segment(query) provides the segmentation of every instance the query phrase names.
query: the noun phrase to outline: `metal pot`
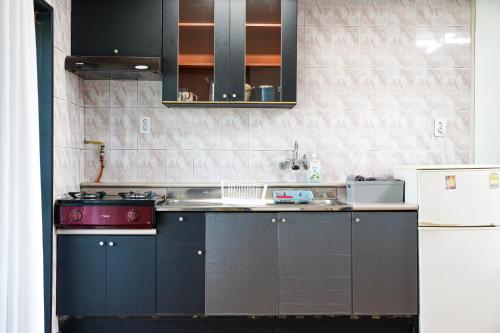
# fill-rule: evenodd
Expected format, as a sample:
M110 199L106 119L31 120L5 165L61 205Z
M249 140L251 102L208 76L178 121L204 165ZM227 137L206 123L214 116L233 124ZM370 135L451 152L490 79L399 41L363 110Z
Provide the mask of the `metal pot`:
M252 88L251 97L252 101L267 102L272 102L279 101L280 99L280 87L269 85L260 85L260 86Z

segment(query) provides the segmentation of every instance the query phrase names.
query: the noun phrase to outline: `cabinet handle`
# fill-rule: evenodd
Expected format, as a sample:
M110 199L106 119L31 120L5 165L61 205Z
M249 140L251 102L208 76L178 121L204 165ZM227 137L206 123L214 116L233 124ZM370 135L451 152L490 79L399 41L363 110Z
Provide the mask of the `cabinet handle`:
M358 217L356 217L355 220L356 223L359 223L360 222L360 218Z
M276 219L274 218L272 218L271 221L272 223L276 223Z
M236 92L235 94L234 92L232 95L232 98L236 98L237 96Z
M114 54L118 54L119 52L119 50L118 49L114 49L113 52Z
M227 99L228 95L227 97L227 94L223 94L222 97L223 99Z
M178 221L181 222L185 221L184 220L184 218L183 217L179 217Z
M288 221L284 218L282 218L281 221L281 223L285 223Z
M111 247L115 245L113 241L112 241L107 244Z
M197 253L197 255L201 255L199 256L203 255L203 251L202 250L198 250Z
M99 246L104 246L104 242L102 241L100 241L99 244Z

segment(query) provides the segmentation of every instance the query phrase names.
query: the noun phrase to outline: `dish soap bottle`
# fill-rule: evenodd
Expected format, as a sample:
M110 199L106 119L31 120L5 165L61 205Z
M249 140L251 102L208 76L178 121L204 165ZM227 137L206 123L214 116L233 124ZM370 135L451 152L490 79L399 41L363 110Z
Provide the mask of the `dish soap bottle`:
M321 171L321 165L320 161L317 157L316 152L313 152L312 157L312 158L309 162L309 166L307 178L308 182L313 183L319 183L320 181L321 175L320 177Z

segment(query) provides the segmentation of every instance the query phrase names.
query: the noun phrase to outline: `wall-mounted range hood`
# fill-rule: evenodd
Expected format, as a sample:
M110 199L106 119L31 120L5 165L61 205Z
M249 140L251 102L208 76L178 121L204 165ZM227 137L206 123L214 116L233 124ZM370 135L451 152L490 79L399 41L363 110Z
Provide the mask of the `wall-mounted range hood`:
M161 58L157 57L142 57L108 56L67 56L65 60L65 69L72 72L85 79L96 80L124 79L147 80L161 80Z

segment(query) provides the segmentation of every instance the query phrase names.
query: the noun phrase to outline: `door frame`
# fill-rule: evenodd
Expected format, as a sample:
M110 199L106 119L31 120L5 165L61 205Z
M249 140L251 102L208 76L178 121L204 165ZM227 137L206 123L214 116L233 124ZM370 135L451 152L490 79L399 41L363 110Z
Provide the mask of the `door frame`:
M51 332L52 314L52 247L53 241L52 237L53 205L53 9L45 0L34 0L35 18L35 27L37 50L37 69L39 120L40 154L41 187L42 207L43 256L44 295L44 328L46 333Z

